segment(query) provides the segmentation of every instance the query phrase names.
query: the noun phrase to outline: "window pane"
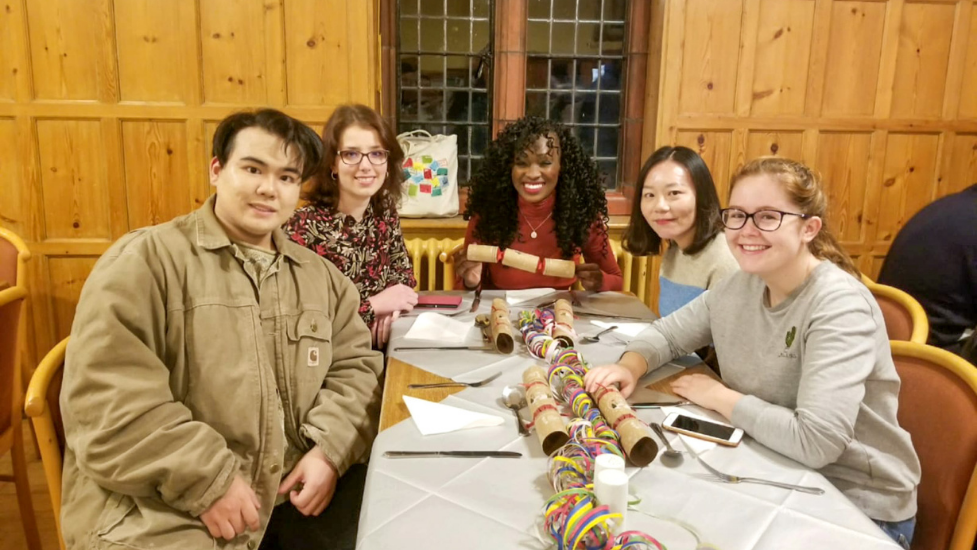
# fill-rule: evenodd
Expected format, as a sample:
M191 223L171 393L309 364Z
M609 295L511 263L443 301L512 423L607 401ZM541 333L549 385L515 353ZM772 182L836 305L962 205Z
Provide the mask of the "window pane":
M473 0L473 17L489 18L491 7L491 0Z
M444 87L444 73L443 68L444 58L440 56L420 56L420 86L425 87Z
M443 0L420 0L420 11L421 15L444 16L444 4Z
M488 46L490 34L488 21L473 21L472 40L472 52L480 52Z
M447 107L446 120L451 121L469 122L469 92L465 91L447 91L445 93L447 100Z
M447 52L470 52L470 21L466 20L457 20L453 19L447 21Z
M553 54L574 54L575 23L553 23L551 50Z
M412 15L417 13L418 5L418 0L402 0L399 3L402 16L403 15Z
M626 16L627 0L604 0L604 21L624 21Z
M526 115L531 116L547 117L546 104L546 92L542 93L526 92Z
M400 23L400 44L401 52L414 51L418 51L418 37L417 20L412 18L403 18Z
M614 160L598 160L598 169L604 179L605 188L612 189L617 188L617 168L618 162L615 158Z
M420 111L418 120L427 121L438 121L443 120L443 92L440 90L422 90L420 94Z
M601 6L602 0L579 0L579 7L578 20L600 21L601 16Z
M528 4L528 17L532 19L548 19L550 15L550 0L530 0Z
M553 20L567 20L572 21L576 20L576 0L557 0L552 3L553 7Z
M600 52L600 23L579 23L577 26L577 53L581 55L598 55Z
M401 96L400 115L404 118L416 119L418 116L418 92L415 90L408 90L401 90Z
M448 0L447 5L447 14L450 16L469 17L470 13L470 4L469 0Z
M529 21L527 31L527 53L549 53L549 23L541 22Z
M442 19L421 19L420 40L421 50L439 52L444 50L444 23Z
M447 71L446 76L446 86L458 88L467 88L469 85L469 74L471 70L470 64L473 59L466 56L446 56Z
M527 30L530 54L527 59L526 114L542 115L569 125L586 152L602 163L602 170L609 171L608 182L612 187L616 185L618 154L620 147L621 92L623 85L624 63L623 46L627 0L529 0L530 19Z
M417 87L419 83L419 76L418 72L419 68L419 61L417 56L402 56L400 61L401 79L401 86L412 87Z
M478 122L487 123L489 119L489 114L490 105L487 93L473 92L472 95L472 122Z

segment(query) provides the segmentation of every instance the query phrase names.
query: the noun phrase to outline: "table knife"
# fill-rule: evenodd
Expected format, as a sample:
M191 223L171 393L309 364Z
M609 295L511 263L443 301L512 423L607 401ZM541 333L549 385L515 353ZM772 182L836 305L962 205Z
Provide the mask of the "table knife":
M393 348L393 351L402 351L425 350L461 350L484 351L491 351L495 349L490 346L421 346L419 347L397 347Z
M518 452L506 451L385 451L382 456L389 458L413 458L436 457L450 457L473 458L491 457L504 458L521 458L522 454Z

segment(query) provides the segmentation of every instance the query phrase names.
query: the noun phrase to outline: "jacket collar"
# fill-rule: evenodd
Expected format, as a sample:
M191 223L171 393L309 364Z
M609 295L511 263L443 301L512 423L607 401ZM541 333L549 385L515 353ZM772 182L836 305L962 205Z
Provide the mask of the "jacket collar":
M228 237L226 232L214 213L214 207L217 196L215 192L206 200L203 206L195 212L195 225L197 245L207 250L212 251L231 246L232 242ZM276 228L272 234L272 240L278 252L291 261L301 264L306 262L296 255L291 242L280 228Z

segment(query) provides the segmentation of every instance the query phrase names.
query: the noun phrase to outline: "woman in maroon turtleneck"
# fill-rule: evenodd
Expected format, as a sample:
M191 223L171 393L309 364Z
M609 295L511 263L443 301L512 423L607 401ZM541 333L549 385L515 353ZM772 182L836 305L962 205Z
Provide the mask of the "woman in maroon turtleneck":
M586 290L597 291L619 290L623 289L623 278L610 245L607 233L607 205L604 188L595 163L585 152L569 130L557 122L535 117L525 117L506 127L488 147L479 169L472 180L465 213L469 220L465 242L510 248L543 258L578 259L582 253L585 262L577 265L575 278L565 279L526 272L498 264L484 264L465 260L464 248L454 257L457 277L456 285L467 288L504 289L546 288L567 289L578 279Z

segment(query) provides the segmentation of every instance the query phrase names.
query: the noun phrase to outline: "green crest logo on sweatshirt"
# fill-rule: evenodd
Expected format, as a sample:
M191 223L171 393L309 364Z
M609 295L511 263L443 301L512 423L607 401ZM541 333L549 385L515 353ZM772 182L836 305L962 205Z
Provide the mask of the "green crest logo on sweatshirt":
M796 336L797 331L796 326L792 326L790 330L786 333L785 342L787 348L790 348Z

